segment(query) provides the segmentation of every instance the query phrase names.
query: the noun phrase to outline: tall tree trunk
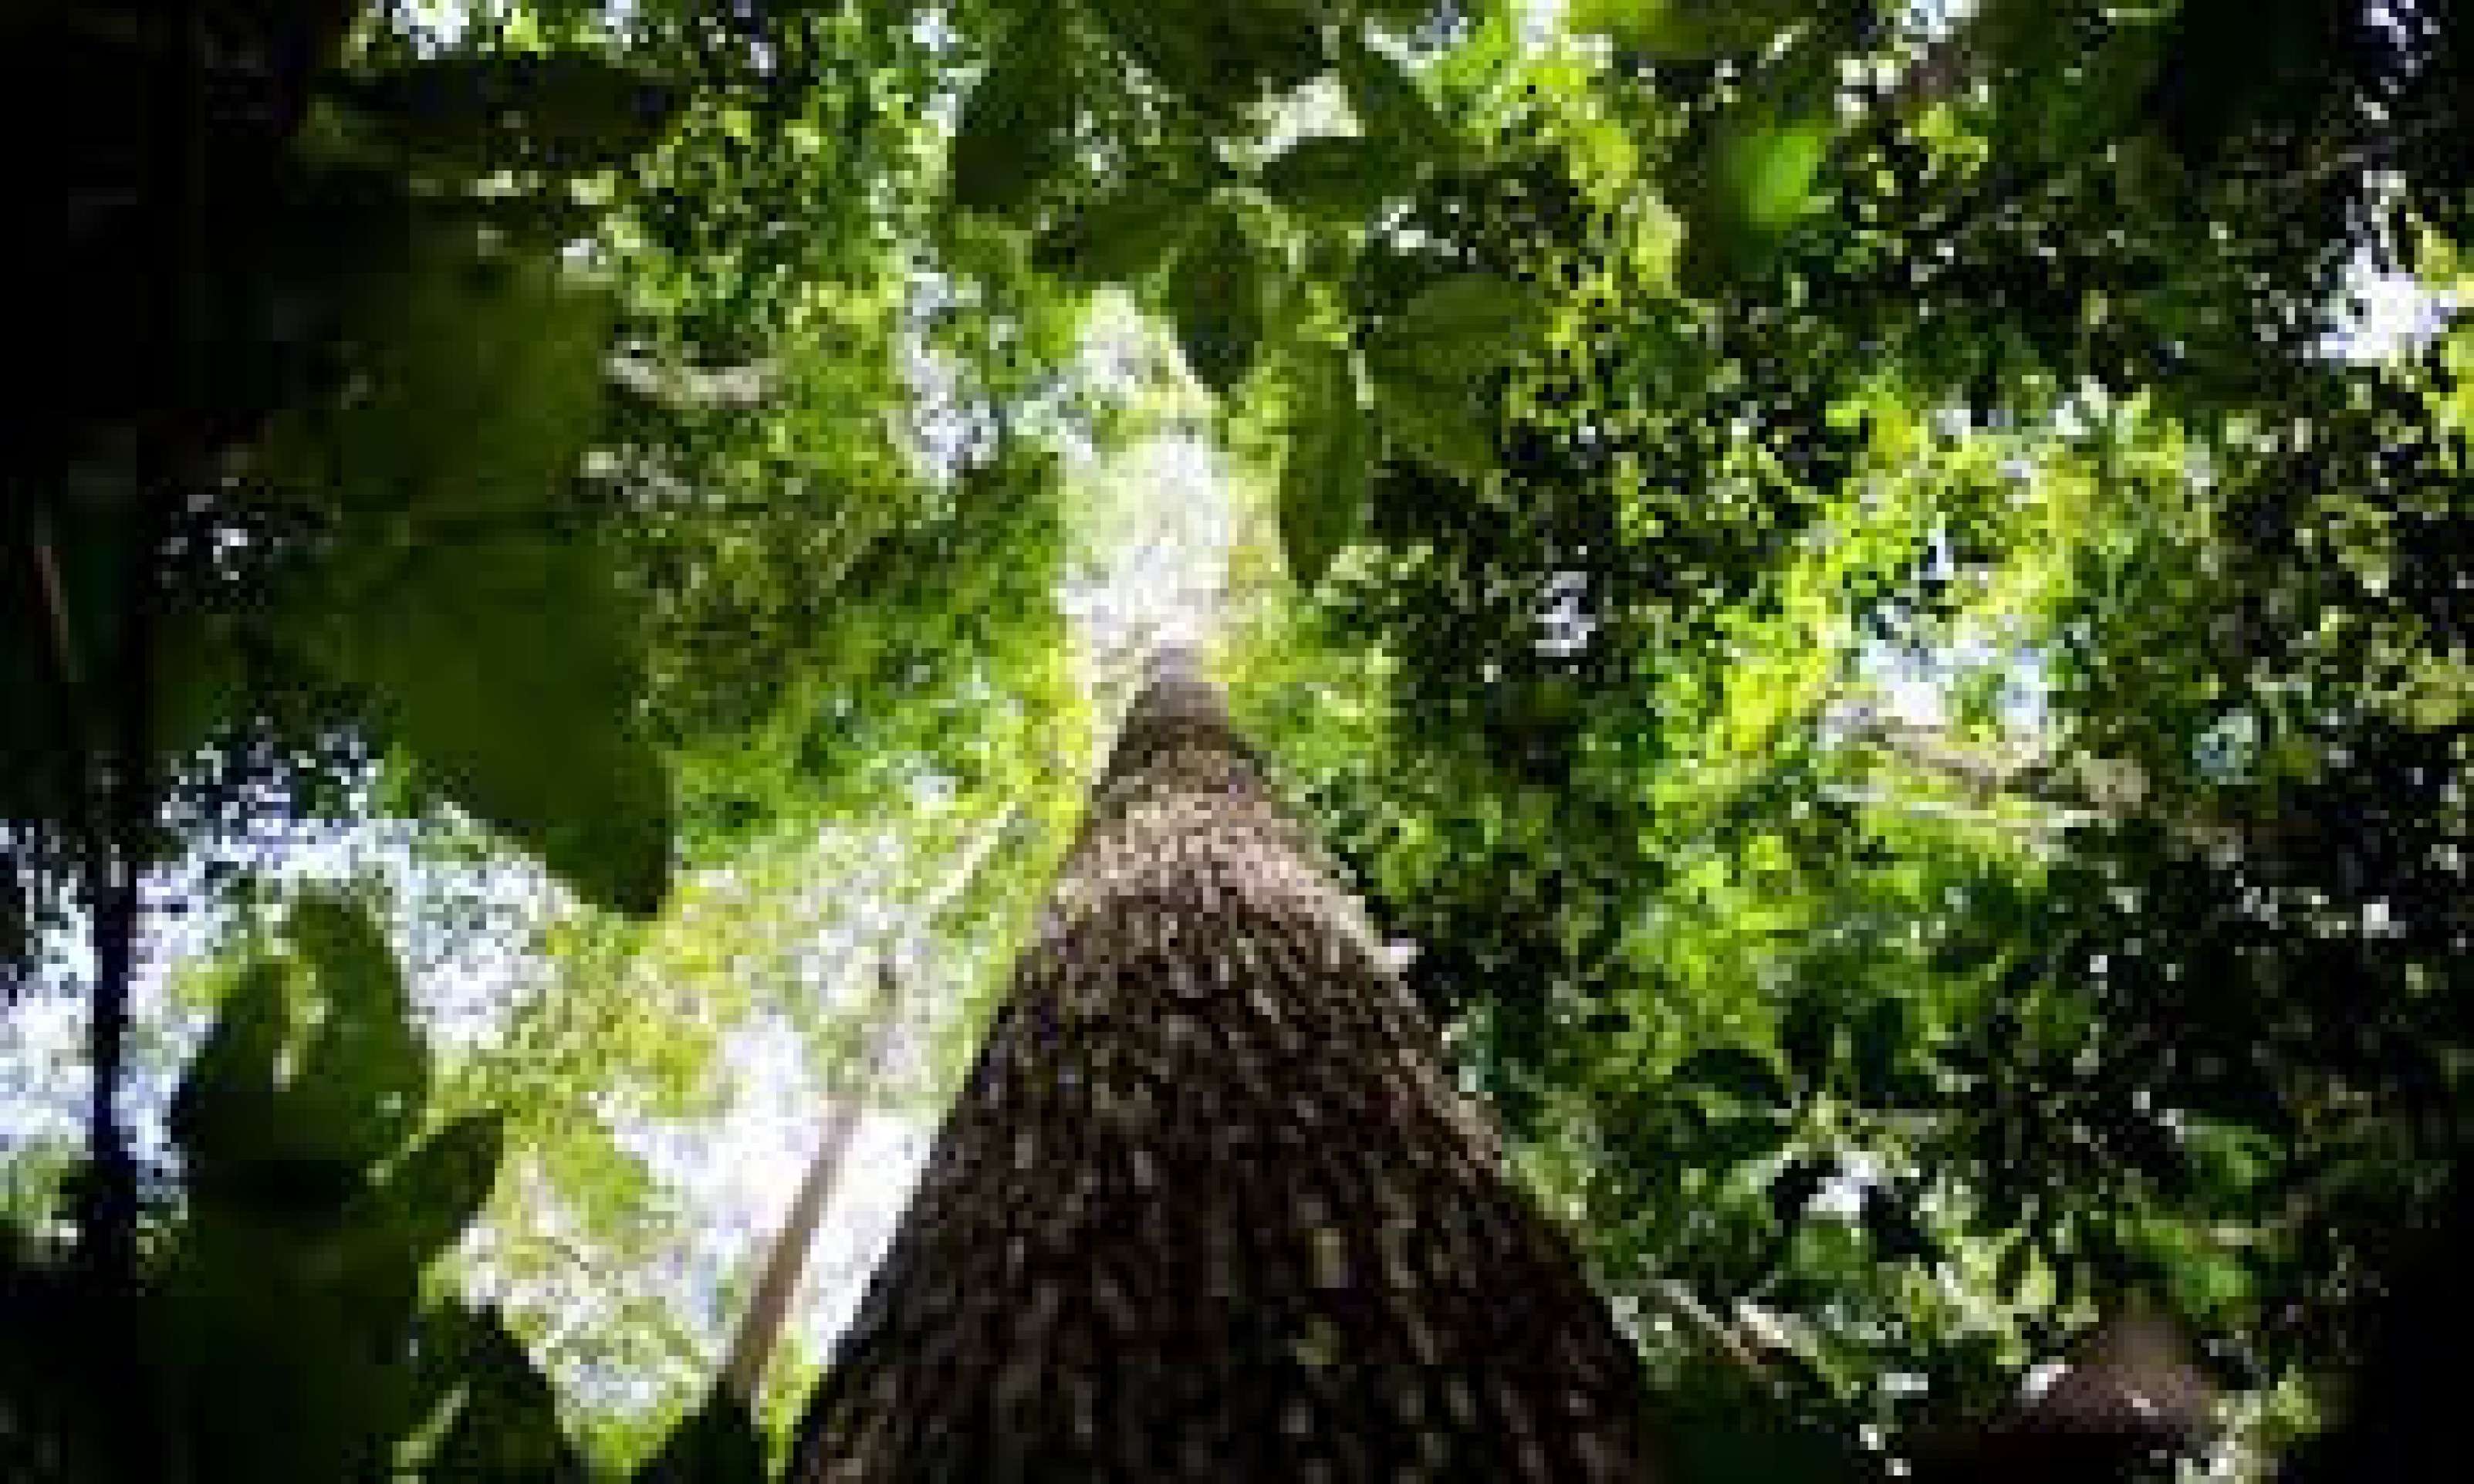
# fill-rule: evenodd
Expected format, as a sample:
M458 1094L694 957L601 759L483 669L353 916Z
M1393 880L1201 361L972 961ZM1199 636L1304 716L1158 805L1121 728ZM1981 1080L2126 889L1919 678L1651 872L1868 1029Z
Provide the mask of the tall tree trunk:
M1440 1044L1303 833L1281 815L1231 732L1219 695L1173 655L1133 707L1084 828L861 1311L804 1420L791 1475L800 1484L945 1480L1401 1479L1638 1481L1650 1473L1638 1364L1558 1232L1505 1178L1495 1139L1446 1081Z

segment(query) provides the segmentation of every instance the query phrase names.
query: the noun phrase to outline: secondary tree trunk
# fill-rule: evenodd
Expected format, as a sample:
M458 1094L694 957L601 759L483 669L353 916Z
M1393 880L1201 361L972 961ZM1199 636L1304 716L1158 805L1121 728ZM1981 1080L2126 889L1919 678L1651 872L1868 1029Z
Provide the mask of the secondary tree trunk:
M865 1108L865 1100L885 1055L898 997L899 980L889 960L878 963L878 987L862 1016L867 1027L857 1084L829 1110L825 1131L773 1243L766 1250L764 1264L718 1378L718 1389L756 1412L761 1403L763 1375L786 1327L821 1221Z
M1447 1083L1439 1042L1304 835L1278 811L1231 732L1218 694L1172 657L1134 706L1076 847L860 1315L805 1418L790 1477L802 1484L1008 1480L1643 1480L1649 1473L1638 1364L1559 1233L1505 1177L1494 1138Z
M876 960L877 987L861 1016L863 1044L853 1087L832 1105L817 1150L764 1260L764 1265L716 1384L753 1411L759 1408L764 1373L787 1325L809 1254L874 1084L882 1076L897 1031L900 981L890 946ZM970 888L1021 814L1018 802L1007 804L982 826L945 878L919 907L907 930L913 942L925 944L942 913Z

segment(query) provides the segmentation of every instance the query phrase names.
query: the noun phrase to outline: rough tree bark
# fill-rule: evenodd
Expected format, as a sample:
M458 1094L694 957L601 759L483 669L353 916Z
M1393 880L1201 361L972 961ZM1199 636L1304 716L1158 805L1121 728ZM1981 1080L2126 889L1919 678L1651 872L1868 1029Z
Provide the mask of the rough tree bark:
M1506 1178L1494 1137L1448 1083L1438 1040L1302 832L1281 815L1188 658L1167 657L1132 710L1076 846L861 1311L802 1423L790 1476L801 1484L946 1480L1641 1480L1651 1475L1638 1363L1558 1231Z

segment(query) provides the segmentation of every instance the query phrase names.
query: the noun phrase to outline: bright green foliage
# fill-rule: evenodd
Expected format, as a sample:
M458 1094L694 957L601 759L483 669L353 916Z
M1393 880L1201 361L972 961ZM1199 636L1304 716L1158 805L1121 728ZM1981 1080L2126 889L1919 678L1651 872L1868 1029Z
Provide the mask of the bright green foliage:
M2298 93L2272 34L2351 35L2339 8L2289 7L2223 56L2199 44L2214 7L2158 18L2072 7L1993 6L1936 50L1819 6L1740 12L1769 29L1748 44L1622 38L1606 71L1469 44L1430 75L1493 129L1412 200L1396 257L1542 287L1543 341L1470 389L1500 470L1478 485L1388 463L1321 611L1267 626L1240 699L1394 931L1419 945L1412 984L1455 1020L1462 1055L1526 1138L1525 1167L1567 1209L1619 1296L1678 1280L1731 1324L1745 1303L1783 1326L1787 1394L1829 1430L1981 1416L2101 1300L2146 1286L2195 1322L2225 1379L2292 1397L2349 1367L2387 1322L2313 1273L2409 1274L2445 1244L2457 1135L2426 1116L2461 1087L2462 1032L2434 999L2464 939L2461 623L2432 557L2460 544L2464 469L2445 345L2407 365L2353 371L2314 357L2362 187L2304 161L2420 148L2363 120L2345 90L2403 88L2430 129L2458 128L2422 75L2399 85L2360 36L2330 45ZM1354 282L1355 312L1378 326L1424 281L1396 261ZM2426 221L2462 210L2453 162L2428 160L2406 194ZM1688 1392L1709 1352L1686 1326L1653 1346ZM1906 80L1854 86L1840 55L1894 60ZM1896 690L1928 689L1944 716L1901 720Z
M1575 0L1567 17L1574 30L1605 34L1620 43L1661 60L1671 61L1757 52L1794 22L1820 8L1799 0Z

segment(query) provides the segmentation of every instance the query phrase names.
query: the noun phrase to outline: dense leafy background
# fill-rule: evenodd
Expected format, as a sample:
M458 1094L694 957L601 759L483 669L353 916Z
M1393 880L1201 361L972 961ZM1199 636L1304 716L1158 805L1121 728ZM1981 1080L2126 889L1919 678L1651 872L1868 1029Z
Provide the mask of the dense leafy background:
M5 1372L0 1466L66 1478L178 1437L208 1476L341 1477L385 1457L438 1473L753 1472L744 1424L698 1403L762 1233L682 1263L685 1188L665 1175L780 1068L796 1094L929 1108L1059 849L1132 650L1216 620L1240 711L1387 930L1415 947L1410 975L1654 1362L1688 1472L1861 1476L2013 1404L2023 1374L2122 1312L2172 1312L2224 1398L2222 1467L2259 1476L2295 1435L2294 1477L2343 1476L2407 1415L2415 1308L2445 1318L2466 1154L2468 332L2446 322L2469 231L2469 26L2441 3L1660 0L1147 0L159 7L130 2L12 11L6 108L32 151L12 255L33 385L9 401L0 586L0 943L20 1025L82 1006L89 1050L36 1058L14 1106L101 1105L8 1144L9 1297L68 1359ZM930 966L900 1067L879 1065L858 985L892 949ZM229 1348L305 1399L295 1437L230 1428ZM159 1398L149 1426L97 1434L80 1391ZM778 1413L822 1358L793 1347L765 1399Z

